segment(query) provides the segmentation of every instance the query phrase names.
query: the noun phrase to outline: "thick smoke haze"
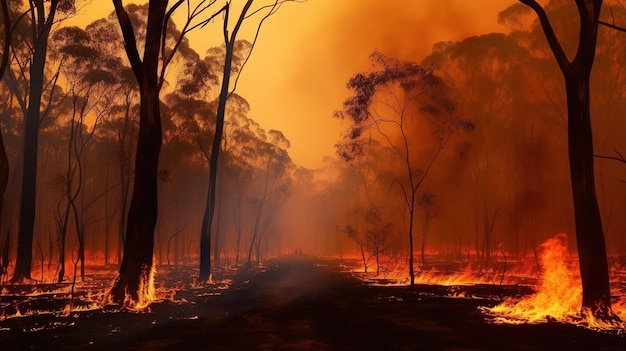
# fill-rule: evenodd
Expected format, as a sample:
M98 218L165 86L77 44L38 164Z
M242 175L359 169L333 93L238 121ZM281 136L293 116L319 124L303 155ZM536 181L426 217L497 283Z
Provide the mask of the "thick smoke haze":
M303 3L289 3L267 22L228 107L220 183L213 252L217 265L240 264L286 253L357 257L363 253L406 265L409 218L406 183L423 179L416 191L413 231L416 250L465 257L476 254L488 261L489 256L507 254L522 256L558 232L574 233L573 212L567 160L564 84L536 21L512 1L351 1L311 0ZM206 197L208 166L207 151L214 134L215 95L219 81L221 52L218 27L207 33L198 31L189 36L189 53L171 67L208 67L206 79L197 79L192 69L169 72L163 100L164 139L159 170L159 217L156 230L155 257L159 264L183 264L197 261L200 228ZM79 198L82 227L69 222L66 251L73 255L79 244L75 227L84 230L87 259L115 264L120 259L134 153L138 94L123 76L124 70L113 70L116 79L97 81L98 92L118 94L105 101L92 102L95 110L106 112L84 154L84 184ZM427 91L406 105L409 160L396 157L403 137L393 126L363 130L360 136L369 138L365 154L348 162L337 156L335 145L343 142L354 122L332 117L356 91L345 86L354 75L383 69L385 61L402 68L417 65L433 74ZM58 119L42 124L36 241L38 259L54 269L64 220L63 207L68 180L67 153L72 115L68 104L59 102L53 109ZM597 156L617 157L626 150L624 137L626 36L602 27L592 85L592 105ZM610 253L624 256L626 219L619 214L626 210L626 167L617 160L596 158L597 188ZM3 125L13 167L2 229L15 241L19 195L20 112L15 95L5 85L7 120ZM391 118L394 112L388 107L420 89L395 80L373 97L370 114ZM112 18L84 27L112 10L109 3L87 4L76 21L91 36L110 32L114 39L117 25ZM568 49L575 47L576 37L564 29L576 27L563 1L554 1L547 9ZM50 61L69 54L68 61L80 68L80 57L57 41L52 44ZM78 43L112 56L123 55L120 48L96 40ZM437 150L440 134L447 120L458 127ZM613 9L616 21L626 18L618 2ZM64 83L75 70L68 69L61 72ZM244 37L251 39L254 27L247 26ZM406 162L413 168L407 177Z
M333 145L337 142L342 126L336 120L328 119L348 95L345 85L349 77L355 73L369 68L368 56L376 49L388 55L406 60L418 61L428 55L434 44L440 41L459 40L470 35L501 29L497 22L497 12L507 4L491 0L478 3L463 1L397 1L312 0L295 6L284 7L284 11L267 23L247 72L241 83L241 91L244 96L250 96L252 113L265 127L281 129L293 141L291 151L296 162L307 167L320 167L325 156L334 155Z

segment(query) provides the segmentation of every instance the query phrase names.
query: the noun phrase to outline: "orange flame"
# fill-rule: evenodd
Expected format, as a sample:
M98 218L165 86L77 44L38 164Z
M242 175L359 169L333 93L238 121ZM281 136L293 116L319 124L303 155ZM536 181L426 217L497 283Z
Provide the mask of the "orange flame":
M157 300L154 283L154 278L156 271L155 265L153 263L149 268L145 266L142 267L142 272L140 278L138 297L137 302L129 295L127 295L123 305L130 310L137 311L142 311L146 309L151 303Z
M567 253L567 234L558 234L553 238L546 241L539 246L540 258L540 264L542 271L541 279L535 294L519 299L509 298L499 305L492 308L485 307L480 309L493 317L493 322L503 324L531 324L544 323L550 321L556 321L584 326L591 329L614 330L623 330L626 326L613 323L604 323L594 319L591 313L581 314L582 288L577 264L567 262L577 262ZM616 309L616 313L623 319L626 315L619 315L623 311L621 307ZM617 306L622 306L618 302Z

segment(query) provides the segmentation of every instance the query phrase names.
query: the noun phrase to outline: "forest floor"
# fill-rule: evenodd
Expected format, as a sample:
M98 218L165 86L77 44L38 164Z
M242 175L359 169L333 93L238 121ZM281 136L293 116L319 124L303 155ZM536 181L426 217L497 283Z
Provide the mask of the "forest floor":
M502 296L517 296L530 293L530 289L522 286L499 286L481 285L462 288L420 285L413 289L401 286L384 286L368 284L342 269L338 261L293 257L269 261L265 269L249 273L232 273L227 291L218 284L210 288L178 289L174 298L153 303L147 312L112 311L106 308L80 312L38 314L0 319L0 346L2 350L91 350L390 350L626 350L626 334L604 333L555 322L531 325L501 325L489 323L478 307L496 305ZM493 298L449 298L451 289L462 289L466 296L493 296ZM18 297L4 289L0 307L5 311L10 307L9 296ZM53 294L39 304L67 304Z

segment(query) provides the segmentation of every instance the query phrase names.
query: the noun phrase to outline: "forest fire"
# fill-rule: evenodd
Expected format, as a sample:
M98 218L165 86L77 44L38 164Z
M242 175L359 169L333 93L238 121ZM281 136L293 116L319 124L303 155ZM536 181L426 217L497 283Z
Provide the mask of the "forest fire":
M544 323L554 321L579 325L592 329L603 330L617 330L623 332L626 328L626 323L609 323L594 319L592 313L581 313L582 291L578 266L570 263L574 262L567 251L567 234L559 234L543 243L539 246L539 255L541 274L535 287L536 293L519 299L508 298L502 303L492 308L485 307L481 309L491 317L494 323L522 324L527 323ZM614 305L613 309L622 319L626 319L626 312L623 308L626 296L622 296Z
M127 308L131 310L141 311L146 309L151 303L157 299L155 292L154 278L156 271L155 265L152 265L149 271L141 275L141 279L139 285L139 296L138 301L135 301L127 294L126 298L123 305ZM145 270L147 268L143 267L141 268Z
M49 315L63 317L69 317L76 313L92 311L112 310L109 294L111 281L111 277L115 274L114 270L101 267L93 267L93 272L83 279L70 283L55 284L51 283L8 285L3 286L0 296L0 321L23 317ZM150 312L150 304L168 301L174 303L186 303L185 297L176 297L178 291L192 288L189 284L180 281L172 282L167 282L165 276L161 276L155 286L156 268L148 275L151 281L141 282L142 293L138 302L134 303L130 298L122 305L113 310L125 310L131 312ZM228 283L220 282L215 285L216 289L222 289L227 288ZM190 282L190 277L185 277L183 273L178 273L179 278Z
M626 216L626 167L623 111L626 107L626 6L623 1L603 1L539 0L465 2L456 0L390 1L363 6L357 1L255 0L123 1L101 2L0 0L0 344L15 349L45 349L53 339L64 349L221 349L265 350L436 349L524 350L535 349L584 349L623 350L626 325ZM293 9L265 36L266 20ZM256 52L269 49L270 59L255 67ZM305 154L298 151L306 139L315 139Z
M537 261L506 259L514 256L503 252L500 261L492 263L492 269L485 268L475 259L466 264L455 264L437 257L436 253L431 253L428 258L432 262L429 269L416 274L415 283L428 292L454 298L474 299L504 301L493 307L483 306L479 308L487 317L488 322L499 324L536 324L554 322L576 325L599 331L612 331L622 334L626 329L626 323L607 321L594 318L593 314L581 312L582 288L577 255L568 252L568 235L561 233L539 245L536 251ZM393 271L385 273L382 278L374 273L363 273L363 267L350 269L357 277L375 286L408 286L408 270L405 266L397 265ZM624 269L616 262L613 266L610 273L612 289L612 311L623 320L626 319L626 283L623 279ZM444 289L434 289L434 287L444 287ZM525 256L532 257L532 252ZM354 262L361 261L355 258Z

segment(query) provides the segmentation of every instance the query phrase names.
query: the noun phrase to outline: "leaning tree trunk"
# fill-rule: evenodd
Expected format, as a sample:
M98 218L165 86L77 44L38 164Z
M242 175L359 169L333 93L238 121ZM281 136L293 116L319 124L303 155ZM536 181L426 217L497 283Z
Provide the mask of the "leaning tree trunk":
M203 282L207 281L210 275L211 267L211 261L210 257L211 251L210 243L211 229L214 218L216 198L217 169L223 132L226 104L230 94L229 89L231 72L235 41L239 30L254 0L247 0L232 31L232 33L229 37L228 25L230 6L228 1L224 7L224 26L223 31L226 49L222 82L221 89L218 101L218 107L216 117L216 125L214 139L212 145L210 164L209 187L207 197L207 201L201 230L200 257L200 266L199 281Z
M213 140L211 152L209 182L209 187L201 231L200 254L200 265L199 282L206 282L210 276L211 268L211 243L210 239L211 235L211 229L214 218L216 199L217 171L224 125L226 105L229 93L230 77L234 47L234 39L226 44L226 52L222 83L218 104L215 134ZM234 32L233 37L237 33Z

